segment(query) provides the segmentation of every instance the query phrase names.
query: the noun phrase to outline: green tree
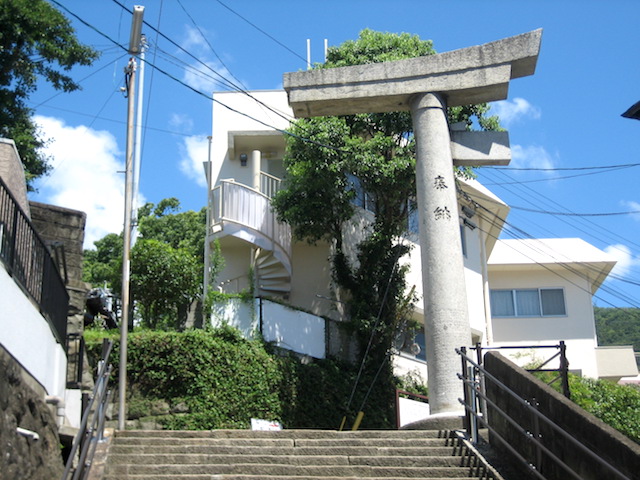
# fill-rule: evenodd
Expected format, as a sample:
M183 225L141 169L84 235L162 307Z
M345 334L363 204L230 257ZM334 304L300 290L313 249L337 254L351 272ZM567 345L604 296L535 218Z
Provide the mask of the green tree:
M607 308L595 307L594 309L598 342L601 345L633 345L635 351L640 353L640 309L636 308Z
M149 202L138 210L138 219L140 236L131 251L131 296L144 325L153 328L166 328L181 329L183 318L181 314L201 293L204 269L204 240L206 228L206 210L179 212L180 201L174 197L161 200L157 205ZM106 285L117 296L121 292L123 236L111 233L94 243L96 250L85 250L83 279L96 287ZM211 254L211 276L215 276L222 267L222 258L219 248L213 248Z
M371 367L378 368L390 351L394 337L410 315L412 298L408 297L404 266L398 265L398 261L410 248L402 239L406 234L410 215L415 203L415 144L411 117L407 111L304 119L295 122L291 127L292 134L287 140L285 188L274 197L273 204L280 218L291 224L295 237L313 243L324 239L334 245L333 274L336 285L350 296L350 317L362 349L368 344L372 332ZM405 33L400 35L364 30L357 39L329 49L326 62L314 68L332 68L351 65L373 63L434 54L433 43ZM499 129L497 117L488 117L488 105L473 105L448 110L450 122L465 122L468 128ZM355 205L366 208L372 214L372 220L357 248L355 257L346 253L345 232L354 231L352 220L356 209Z
M79 89L79 85L67 73L76 65L89 65L100 55L93 48L80 44L68 19L44 0L1 0L0 5L0 135L14 140L24 165L28 184L34 179L46 173L49 169L48 158L40 151L46 142L31 119L33 112L26 102L30 95L36 90L38 79L43 78L57 90L69 92Z
M94 242L95 249L84 250L83 263L83 280L93 285L94 287L105 286L113 288L115 285L119 285L122 273L122 260L123 240L122 236L111 232L101 239Z
M206 207L196 212L192 210L179 213L180 203L177 198L171 197L160 201L157 205L149 203L139 209L138 216L140 238L161 240L175 248L185 248L203 263L204 257L204 243L206 228Z
M150 328L180 328L178 310L191 304L201 292L203 265L185 248L174 248L168 244L154 239L141 239L136 243L131 252L131 294L144 325Z

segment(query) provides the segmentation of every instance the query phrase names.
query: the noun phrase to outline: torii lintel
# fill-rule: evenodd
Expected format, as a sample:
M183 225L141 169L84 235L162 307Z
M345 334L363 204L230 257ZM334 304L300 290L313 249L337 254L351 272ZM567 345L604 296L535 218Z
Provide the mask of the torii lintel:
M466 105L507 99L509 80L516 78L532 75L536 67L543 30L539 29L530 32L481 45L438 54L382 63L314 70L284 74L284 89L288 92L289 102L297 118L306 117L410 110L409 99L413 94L430 92L443 94L449 106Z

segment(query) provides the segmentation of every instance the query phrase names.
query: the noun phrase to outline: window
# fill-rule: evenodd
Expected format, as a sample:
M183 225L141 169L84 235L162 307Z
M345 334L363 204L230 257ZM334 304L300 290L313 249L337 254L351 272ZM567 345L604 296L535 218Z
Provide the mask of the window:
M566 310L564 296L564 290L560 288L550 288L546 289L529 289L507 290L492 290L490 295L492 316L499 317L529 317L552 316L566 316Z

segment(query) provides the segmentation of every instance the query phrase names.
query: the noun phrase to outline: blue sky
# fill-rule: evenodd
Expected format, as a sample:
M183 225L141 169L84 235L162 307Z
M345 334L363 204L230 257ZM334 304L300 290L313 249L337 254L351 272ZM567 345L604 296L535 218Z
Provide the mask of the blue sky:
M145 6L145 20L176 44L144 27L150 46L146 59L180 81L146 66L142 150L141 195L152 203L173 195L180 199L183 209L201 209L207 198L201 162L206 160L207 139L211 129L211 101L207 98L212 91L227 90L195 57L224 77L248 89L281 89L283 73L305 69L306 39L311 39L313 62L322 62L324 38L332 46L357 37L362 28L399 33L408 32L433 41L438 52L471 46L542 28L542 47L535 75L512 81L508 99L492 106L510 133L513 159L510 169L479 169L479 180L510 205L509 224L534 237L580 237L620 259L615 273L627 281L609 280L594 302L601 306L640 306L640 261L640 214L597 216L570 216L524 210L594 214L640 211L640 166L612 169L590 168L640 163L640 121L621 118L621 113L640 99L640 39L636 33L640 14L640 1L597 1L499 0L415 1L341 0L309 1L269 0L154 0L147 3L117 0L130 9L137 3ZM121 93L128 54L93 29L127 46L132 17L113 0L57 0L87 24L64 12L76 29L79 39L104 53L92 67L75 69L73 75L83 85L83 91L59 95L44 84L31 99L44 134L52 139L48 149L55 158L53 174L35 184L40 191L31 198L88 212L87 246L105 234L121 230L125 139L126 100ZM570 169L566 170L517 170L525 168Z

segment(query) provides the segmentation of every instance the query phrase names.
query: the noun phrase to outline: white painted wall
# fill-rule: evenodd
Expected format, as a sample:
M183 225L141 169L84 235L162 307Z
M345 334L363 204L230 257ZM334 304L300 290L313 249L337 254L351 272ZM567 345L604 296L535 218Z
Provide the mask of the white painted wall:
M556 269L555 273L541 266L535 267L524 267L518 270L504 270L491 268L489 273L491 289L564 288L567 315L560 317L528 317L492 318L492 327L494 338L494 346L505 345L538 345L558 343L559 340L565 340L567 347L567 355L570 370L581 370L584 376L596 378L598 374L595 350L597 346L594 316L590 291L591 286L586 279L565 269ZM511 352L509 356L518 364L523 365L531 361L531 355L520 352ZM544 354L537 352L535 357L539 359Z
M400 353L392 356L393 371L398 376L410 376L413 378L419 379L426 384L428 379L427 366L425 362L410 355Z
M231 299L217 303L212 306L211 323L213 327L221 327L224 325L228 325L239 330L244 338L250 339L254 337L255 333L259 331L259 323L255 313L254 306L251 302L245 302L239 299Z
M272 342L277 346L298 353L316 358L325 358L325 320L320 317L273 302L264 299L260 307L260 299L256 299L252 302L246 302L239 299L229 299L212 306L211 326L217 327L227 325L237 328L245 338L253 338L260 329L260 316L262 316L262 336L265 341Z
M485 337L486 324L483 281L480 244L482 240L479 229L471 230L465 227L465 232L467 248L467 255L464 259L464 272L470 325L474 336L478 335L481 342ZM416 306L417 310L422 312L422 303L423 289L421 267L421 252L416 238L409 237L412 247L410 252L402 258L400 264L409 264L411 267L407 274L407 283L408 287L415 286L419 300Z
M64 347L58 343L47 321L43 318L38 309L25 295L0 263L0 344L44 387L48 394L64 398L65 394L67 362Z
M328 316L337 320L341 319L342 315L340 310L341 304L328 299L334 299L334 294L330 291L331 283L331 269L330 256L332 252L330 246L324 242L318 242L315 246L302 242L293 242L292 249L292 275L291 282L292 288L288 302L302 309L307 310L317 315Z
M407 398L399 397L399 427L415 422L426 419L430 413L429 403L421 402Z
M325 358L325 319L316 316L299 310L295 310L279 304L263 300L262 311L262 332L264 340L268 342L274 342L277 346L316 358Z
M213 116L212 131L213 140L211 153L213 185L220 179L234 178L237 182L252 186L251 157L251 152L246 152L249 157L249 164L245 167L241 167L237 158L229 159L228 154L228 132L241 131L262 131L271 133L273 130L261 123L245 116L234 112L217 103L220 102L276 128L285 129L289 127L288 119L293 117L291 109L288 105L287 94L282 90L267 90L263 91L252 91L251 95L279 112L283 113L283 117L261 105L251 97L235 92L217 92L212 96L217 102L214 102L212 112ZM269 160L263 157L262 164L263 171L269 171Z

